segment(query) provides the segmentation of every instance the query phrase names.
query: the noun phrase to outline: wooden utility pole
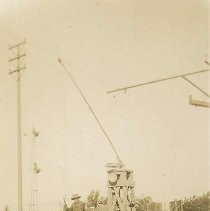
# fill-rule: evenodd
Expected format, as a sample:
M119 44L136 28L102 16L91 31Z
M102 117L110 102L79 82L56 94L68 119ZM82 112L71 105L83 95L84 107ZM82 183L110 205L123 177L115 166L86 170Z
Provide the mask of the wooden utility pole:
M9 62L13 62L16 61L16 69L9 71L9 74L18 73L16 74L17 76L17 101L17 156L18 174L18 211L23 211L22 189L22 149L21 130L21 70L27 69L26 68L26 66L21 64L22 62L22 58L26 56L26 53L22 53L21 47L24 45L25 45L26 41L24 41L12 46L9 46L9 50L11 50L16 49L16 53L15 57L9 59Z

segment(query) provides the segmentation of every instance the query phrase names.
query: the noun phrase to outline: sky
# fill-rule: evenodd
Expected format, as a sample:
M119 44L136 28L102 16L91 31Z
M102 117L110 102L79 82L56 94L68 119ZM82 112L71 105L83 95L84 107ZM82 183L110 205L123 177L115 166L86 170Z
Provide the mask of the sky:
M149 195L156 201L169 201L175 198L179 199L196 194L201 194L209 190L209 116L209 109L189 105L189 95L198 100L209 101L209 99L181 78L109 94L105 93L113 89L186 73L202 70L208 68L204 61L209 60L208 23L208 3L203 0L131 0L38 0L34 1L18 0L1 0L0 13L0 118L0 211L7 205L13 210L17 211L17 140L16 117L16 76L7 73L16 66L8 62L8 58L15 56L15 51L9 51L8 46L26 39L27 43L22 50L28 54L22 63L28 67L22 74L21 82L22 98L23 199L25 211L29 209L31 190L32 164L32 128L38 130L40 134L36 141L36 158L41 171L38 177L38 202L39 210L58 210L59 204L65 195L69 204L72 193L81 194L83 201L92 189L98 189L102 195L106 195L107 189L106 184L107 176L105 164L109 162L116 162L116 158L108 142L73 83L58 62L58 57L61 58L67 70L71 72L116 148L126 167L134 171L136 197ZM210 94L209 84L210 74L204 73L187 77Z

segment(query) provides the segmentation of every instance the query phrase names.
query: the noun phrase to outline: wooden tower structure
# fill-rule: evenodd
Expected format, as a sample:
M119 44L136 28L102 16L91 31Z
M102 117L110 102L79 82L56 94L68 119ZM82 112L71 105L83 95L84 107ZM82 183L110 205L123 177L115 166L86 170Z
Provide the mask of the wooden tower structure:
M111 211L135 211L135 196L134 189L135 185L134 184L133 171L125 168L123 166L121 163L110 163L106 165L108 168L108 172L107 170L108 176L108 210Z

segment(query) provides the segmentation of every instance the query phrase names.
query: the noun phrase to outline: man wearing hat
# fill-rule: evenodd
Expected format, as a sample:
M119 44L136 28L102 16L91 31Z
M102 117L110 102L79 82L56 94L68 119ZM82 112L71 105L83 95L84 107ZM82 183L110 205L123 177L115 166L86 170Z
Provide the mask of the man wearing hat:
M74 201L70 207L71 208L67 208L67 211L85 211L85 203L79 200L81 196L80 196L77 194L73 194L71 198L71 200L72 200Z

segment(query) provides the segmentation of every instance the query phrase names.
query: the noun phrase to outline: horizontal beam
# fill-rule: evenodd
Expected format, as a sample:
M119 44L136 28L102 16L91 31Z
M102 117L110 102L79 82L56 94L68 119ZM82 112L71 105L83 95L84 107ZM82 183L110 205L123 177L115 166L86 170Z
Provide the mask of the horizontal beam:
M20 59L22 57L26 56L26 53L22 54L17 56L17 57L11 58L7 61L11 62L15 60Z
M18 72L22 70L26 69L26 66L24 66L19 68L18 68L12 71L9 71L9 74L14 74L12 73Z
M189 73L178 75L174 76L161 79L155 80L148 82L138 84L129 86L116 89L109 91L105 92L107 93L111 93L119 91L125 91L129 89L134 88L141 86L148 85L154 83L162 82L163 81L170 80L182 77L183 79L183 77L192 75L205 72L210 71L210 69L206 69L202 70Z
M26 40L23 41L17 44L11 46L10 45L8 49L10 50L14 48L18 47L25 44L26 42Z

